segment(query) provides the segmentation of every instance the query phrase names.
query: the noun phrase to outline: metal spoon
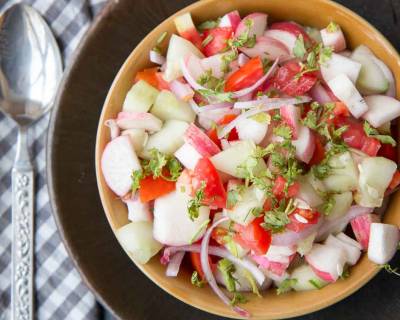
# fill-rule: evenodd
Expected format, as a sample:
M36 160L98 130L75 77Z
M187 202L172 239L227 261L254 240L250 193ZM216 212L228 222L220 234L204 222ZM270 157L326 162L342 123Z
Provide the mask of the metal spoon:
M12 172L12 217L13 231L12 254L12 289L11 296L13 320L33 320L33 278L34 194L34 176L32 164L30 160L27 141L28 127L46 113L51 107L62 73L62 66L60 52L55 40L48 26L39 14L32 8L23 4L16 4L8 9L0 19L0 110L15 121L19 128L16 157Z

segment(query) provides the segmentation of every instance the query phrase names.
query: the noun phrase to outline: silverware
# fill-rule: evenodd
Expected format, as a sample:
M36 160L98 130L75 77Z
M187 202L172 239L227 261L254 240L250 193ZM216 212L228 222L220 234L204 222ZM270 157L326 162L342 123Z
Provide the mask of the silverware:
M46 113L51 107L62 73L62 66L60 52L55 40L48 26L39 14L32 8L23 4L16 4L8 9L0 19L0 110L17 123L19 129L18 133L17 152L12 172L12 217L13 231L12 254L12 289L11 296L13 320L33 320L33 260L34 248L33 243L34 229L34 174L28 148L28 127Z

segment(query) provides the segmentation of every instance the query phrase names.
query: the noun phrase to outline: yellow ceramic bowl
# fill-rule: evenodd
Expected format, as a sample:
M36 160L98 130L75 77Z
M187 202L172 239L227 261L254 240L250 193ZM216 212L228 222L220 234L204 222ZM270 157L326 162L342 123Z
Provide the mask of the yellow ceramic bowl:
M257 11L268 13L269 17L269 23L274 20L291 20L318 28L322 28L332 21L336 22L343 28L349 48L354 48L361 44L367 45L373 52L389 66L395 75L397 82L397 92L400 92L400 63L399 55L389 42L372 26L355 13L340 5L327 0L294 0L288 1L274 0L202 0L185 8L163 22L148 35L135 49L123 65L111 87L104 105L98 129L96 151L96 160L97 180L103 206L109 222L113 231L128 223L127 210L123 204L107 186L100 169L100 158L105 146L110 140L109 131L103 124L106 119L114 118L121 109L126 94L132 85L135 73L142 69L150 66L149 51L154 45L158 37L166 30L169 34L176 32L173 20L176 16L190 11L196 23L206 20L215 18L233 10L238 9L242 15ZM263 298L251 297L250 302L243 306L252 314L252 319L279 319L302 315L324 308L348 296L365 284L378 272L378 268L364 256L355 267L351 268L351 275L348 279L339 281L320 290L299 293L293 292L284 295L278 296L271 290L264 294ZM208 312L227 317L237 318L238 316L227 307L212 293L210 288L197 289L190 282L190 270L182 270L177 278L169 278L165 276L165 267L160 264L159 258L155 257L146 265L136 264L147 276L164 290L184 302ZM400 205L399 196L394 196L383 221L394 224L400 224Z

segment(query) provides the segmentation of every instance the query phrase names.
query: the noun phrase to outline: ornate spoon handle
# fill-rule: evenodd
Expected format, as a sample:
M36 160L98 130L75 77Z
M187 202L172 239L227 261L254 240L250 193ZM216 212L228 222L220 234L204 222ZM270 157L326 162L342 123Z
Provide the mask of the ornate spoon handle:
M12 310L12 320L33 320L33 256L34 248L33 244L34 234L34 214L33 210L34 196L34 176L32 167L29 156L27 140L27 134L25 129L20 129L18 137L18 142L16 160L12 172L12 219L13 231L12 254L12 290L11 294Z

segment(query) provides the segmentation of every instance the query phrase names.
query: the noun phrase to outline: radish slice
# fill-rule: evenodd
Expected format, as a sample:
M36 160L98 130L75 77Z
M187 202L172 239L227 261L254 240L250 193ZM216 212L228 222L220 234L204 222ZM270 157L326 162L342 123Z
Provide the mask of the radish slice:
M259 13L258 12L250 14L243 18L236 28L235 37L238 37L249 30L248 34L249 37L256 35L256 37L260 36L265 32L267 25L267 23L268 15L264 13ZM250 28L250 30L247 26L245 21L251 20L252 24Z
M349 77L348 78L345 74L341 74L336 77L328 81L328 85L336 97L338 97L348 108L352 115L356 118L358 118L368 111L368 105L364 99L358 91ZM379 110L382 111L382 109Z
M379 222L380 219L378 215L374 214L363 214L351 220L351 226L355 236L358 242L361 246L363 250L367 250L369 242L370 234L370 230L371 224L375 222Z
M175 80L170 83L170 87L171 91L175 94L177 98L187 102L188 101L193 98L194 94L194 92L188 84L185 84L177 80Z
M160 131L162 126L162 121L150 113L138 112L118 112L117 122L118 126L123 130L128 129L142 129L153 132Z
M202 68L206 71L211 70L214 77L220 78L224 76L223 67L223 57L226 55L231 53L233 51L228 51L230 52L218 54L205 58L200 61Z
M399 228L394 225L379 223L371 223L370 239L368 249L368 259L377 264L386 264L392 259L396 252L400 241Z
M240 67L241 67L246 64L249 60L249 58L246 54L242 53L240 53L238 57L238 63Z
M194 147L199 154L203 157L210 157L220 152L221 150L203 131L193 124L190 124L184 135L184 141Z
M219 27L231 27L233 31L234 32L235 32L238 26L241 21L241 18L239 13L236 9L235 11L233 11L224 15L221 19L220 24L219 22Z
M159 53L153 50L151 50L149 56L150 61L154 63L159 65L163 65L166 61L166 58Z
M292 130L292 135L294 140L296 140L298 136L299 132L300 122L300 116L301 109L293 105L286 105L280 108L280 114L284 122L290 126Z
M265 270L267 270L280 277L284 275L289 265L289 260L286 256L286 262L272 261L266 257L264 256L260 256L252 255L251 257L259 266Z
M336 237L332 235L328 235L330 236L326 239L325 244L331 246L336 247L343 250L344 252L345 257L346 261L349 265L355 265L359 259L361 255L361 250L358 248L354 246L342 241Z
M346 243L359 249L360 250L362 250L362 247L357 241L343 233L342 231L341 233L337 234L336 237L338 239L345 243Z
M115 119L108 119L110 120L106 120L104 124L108 127L110 128L110 136L111 140L115 139L116 138L120 135L120 128L119 128Z
M296 149L296 157L301 161L306 162L304 163L309 163L314 153L315 147L315 139L314 135L309 128L304 126L300 126L298 133L298 138L292 142Z
M141 202L137 194L134 194L136 195L132 198L127 199L123 200L126 205L127 205L128 211L128 218L131 222L146 221L152 222L152 215L150 211L150 207L148 202L142 203L144 202Z
M328 282L335 282L338 278L343 273L343 269L346 262L346 258L344 250L340 248L328 245L314 244L312 250L305 256L306 260L312 268L317 275L322 279Z
M236 115L240 114L240 110L236 109L228 108L223 108L219 109L211 110L199 113L198 117L198 121L201 127L202 127L207 130L209 130L222 119L227 115Z
M101 166L105 181L110 188L112 190L119 196L123 196L131 190L132 184L131 173L136 170L142 170L139 161L128 136L120 136L107 144L103 152L101 160Z
M371 96L365 97L365 101L368 105L369 109L363 116L363 118L370 122L372 126L376 128L400 116L400 101L388 96L380 95L375 95Z
M289 50L286 45L282 42L272 37L265 36L261 36L257 38L255 46L251 48L244 47L240 48L240 52L241 51L251 58L260 56L262 57L266 57L269 59L274 60L278 58L282 61L288 60L291 56ZM240 66L240 60L239 63Z
M219 287L216 282L216 280L211 270L209 259L209 242L213 229L225 221L230 219L226 217L221 219L217 221L207 230L201 243L201 253L200 251L201 264L204 274L206 280L210 286L217 295L226 305L231 306L230 300L225 294ZM249 317L251 315L247 311L237 306L233 306L232 309L240 315L245 317ZM260 285L263 283L259 283Z
M248 140L252 141L256 144L259 144L264 138L267 132L268 128L268 123L266 122L260 122L256 120L250 119L252 118L246 118L248 119L243 119L236 125L236 129L240 140Z
M311 101L311 98L307 96L299 96L301 97L293 98L271 98L263 97L256 100L237 102L234 104L234 108L237 109L244 109L260 107L268 107L279 108L283 107L287 105L294 105L299 104L306 103Z
M166 276L169 277L175 277L178 275L181 263L182 263L185 253L186 252L179 252L175 254L171 259L166 270Z
M325 86L320 83L318 83L311 89L310 93L312 98L319 103L322 104L328 103L334 101L338 101L338 100L329 89L325 88Z
M207 112L208 111L220 109L226 108L230 108L234 105L232 103L226 102L221 102L223 103L212 104L199 107L199 113Z
M318 231L317 241L318 240L319 241L324 239L338 227L338 226L342 225L346 226L351 220L361 215L370 213L374 210L372 208L368 208L356 205L353 205L345 215L335 220L326 220L325 222Z
M333 31L333 32L327 29L329 28L322 29L321 31L321 35L323 43L325 47L332 47L336 53L344 50L346 49L346 41L343 33L340 27L338 26L337 25L337 30Z
M361 68L361 64L351 59L335 53L333 53L331 59L324 64L321 65L321 72L324 80L327 82L342 74L345 75L354 83L356 82L359 76Z
M194 170L195 167L198 161L198 160L202 158L202 156L191 144L187 143L185 143L174 153L175 157L184 165L184 167L190 170Z
M275 29L276 30L267 30L264 34L264 36L268 38L272 38L282 43L286 46L286 49L290 56L293 56L293 49L294 49L297 38L298 37L294 34L287 31Z
M134 148L135 152L140 153L146 145L149 138L149 134L143 129L128 129L121 132L121 135L126 135L130 137L132 144Z

